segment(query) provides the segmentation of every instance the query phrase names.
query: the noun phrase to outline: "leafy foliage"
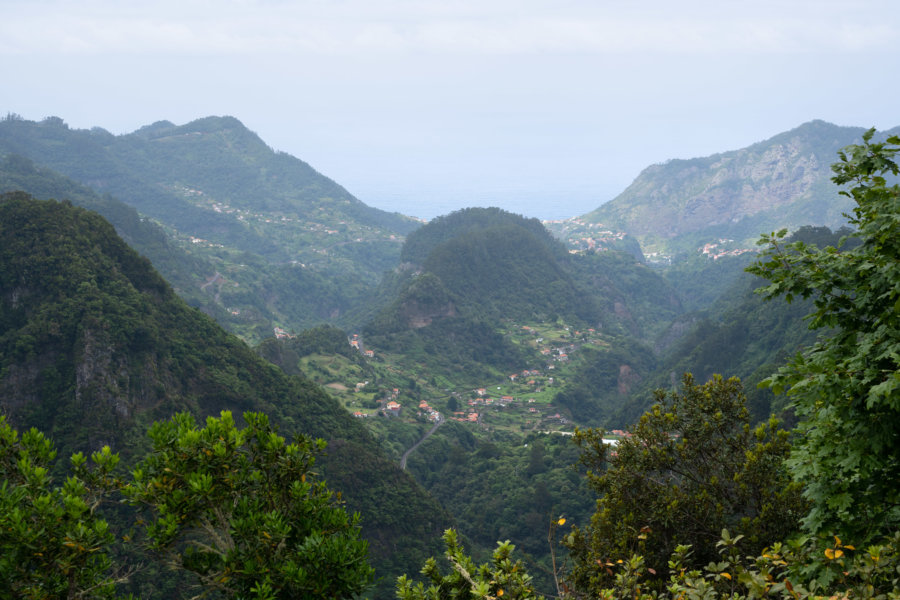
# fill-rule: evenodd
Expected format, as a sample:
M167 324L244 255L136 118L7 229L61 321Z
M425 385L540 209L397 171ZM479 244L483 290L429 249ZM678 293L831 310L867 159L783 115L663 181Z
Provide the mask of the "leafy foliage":
M688 545L677 546L668 562L668 577L665 590L654 591L652 583L655 576L639 554L624 560L608 561L603 565L614 577L613 584L599 591L599 597L608 600L615 598L631 598L635 600L709 600L726 597L735 600L768 598L782 600L795 600L831 597L836 598L886 599L897 597L900 581L898 574L900 567L900 536L895 535L858 551L852 544L845 544L836 536L823 553L820 546L803 537L786 543L775 542L757 555L744 556L738 548L742 535L733 536L723 529L721 539L716 543L718 558L701 567L692 567L692 548ZM825 573L817 577L810 575L808 565L817 560L812 554L823 554L827 565ZM581 597L580 591L575 591L574 597Z
M113 598L118 577L109 554L114 538L107 521L95 512L104 493L110 485L118 457L107 447L91 456L95 469L87 471L85 458L80 453L72 456L73 473L62 486L54 486L50 473L56 453L50 440L36 429L31 429L21 436L0 415L0 558L0 595L9 598L37 599L54 598Z
M567 436L544 434L502 437L498 435L491 440L478 440L465 425L448 421L409 458L408 469L456 518L458 532L480 548L491 548L497 540L511 540L533 573L535 589L547 591L553 589L551 548L548 544L547 531L552 516L562 514L573 523L586 521L595 507L584 477L573 468L578 459L577 449ZM561 551L553 546L552 552Z
M815 309L809 315L811 328L832 332L795 357L767 382L777 392L786 389L801 420L799 435L790 463L795 478L805 484L805 494L813 506L803 524L812 532L837 533L863 542L900 526L900 442L900 186L895 182L900 169L894 158L900 149L900 137L894 135L882 143L873 143L874 129L863 134L863 144L849 146L839 153L840 161L833 166L835 184L850 186L840 192L855 203L850 221L861 244L853 248L818 247L800 242L784 243L785 231L763 237L760 242L766 248L759 262L748 270L772 282L759 291L766 297L811 298Z
M50 441L34 428L20 437L0 416L0 593L7 598L116 598L116 588L143 567L134 564L136 540L128 533L121 553L116 551L114 529L100 514L102 499L121 490L132 503L148 507L153 516L145 525L151 547L168 553L170 564L198 575L200 595L265 599L300 597L345 598L367 589L373 573L367 562L367 543L359 538L358 514L350 517L339 500L313 472L314 454L324 448L324 441L301 436L289 444L273 430L264 414L246 413L247 428L238 429L227 411L218 418L210 417L201 430L187 413L154 425L149 432L155 446L126 484L113 473L120 459L108 446L92 455L93 469L79 452L71 457L72 473L61 487L53 487L49 468L56 454Z
M230 413L224 411L220 418L208 417L204 428L198 430L191 415L181 413L169 421L155 423L148 433L153 441L152 453L133 471L133 481L123 490L131 501L150 507L154 516L146 528L153 546L169 552L175 565L196 574L205 591L219 590L228 597L269 599L300 596L322 598L347 597L365 590L373 574L367 562L367 543L359 539L358 514L350 518L323 482L313 480L314 452L324 449L325 441L299 436L290 444L273 430L264 414L245 412L246 429L237 429Z
M792 485L782 462L789 450L788 435L774 419L752 430L739 380L716 377L704 384L696 385L690 375L685 375L681 393L656 393L656 403L637 423L630 436L620 439L614 450L604 442L602 430L577 430L576 441L582 449L582 460L588 467L589 484L600 497L589 526L575 529L566 541L574 556L570 583L580 590L599 590L614 581L604 564L642 554L647 567L662 574L669 556L680 543L693 545L693 565L701 565L717 557L715 544L725 527L745 537L741 550L757 552L765 546L794 532L804 508L797 485Z
M397 597L401 600L445 600L449 598L456 598L460 600L494 600L501 598L512 600L537 600L542 597L535 592L531 584L531 578L523 568L519 561L512 562L511 556L515 547L507 541L499 543L490 563L477 566L458 543L456 531L448 529L443 536L446 547L445 557L451 565L451 572L446 575L442 574L435 559L430 557L421 571L428 579L427 588L425 583L414 584L407 576L400 577L397 583Z
M185 305L143 259L125 245L109 224L96 214L61 202L37 201L20 192L0 198L0 407L11 425L23 431L35 426L52 437L63 455L111 447L130 466L150 445L144 433L153 421L165 419L178 412L189 412L199 420L227 409L235 414L263 410L286 435L302 433L330 441L329 451L317 464L333 486L344 491L348 507L367 516L362 528L380 576L397 575L437 548L439 534L450 520L433 499L387 457L364 427L321 388L300 376L288 377L201 313ZM396 498L403 498L403 511L395 511Z
M800 600L830 597L834 598L895 599L900 588L900 535L895 535L859 550L835 537L824 553L828 571L819 577L811 576L807 567L814 553L822 553L821 548L805 537L785 543L776 542L754 555L745 555L739 550L742 537L723 530L716 544L717 558L704 565L695 567L692 546L678 545L667 561L666 570L661 573L649 566L642 555L634 554L624 559L600 561L600 566L609 572L608 586L592 592L561 585L560 598L598 598L605 600L628 598L635 600L687 600L744 599ZM471 565L472 561L456 546L454 535L448 555L454 572L442 576L432 559L422 571L431 578L432 585L426 588L424 584L413 585L407 576L400 579L397 596L404 600L444 600L450 597L504 599L508 594L476 594L474 588L461 576L462 570L456 565ZM516 569L519 578L527 581L530 575L522 569ZM665 587L658 589L656 582L666 574Z

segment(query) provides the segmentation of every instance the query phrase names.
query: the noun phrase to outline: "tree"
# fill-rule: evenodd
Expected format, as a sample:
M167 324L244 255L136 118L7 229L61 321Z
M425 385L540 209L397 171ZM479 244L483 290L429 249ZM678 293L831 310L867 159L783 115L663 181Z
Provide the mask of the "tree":
M856 203L849 218L859 245L818 248L807 244L784 242L785 230L762 238L759 244L767 246L758 262L747 270L771 281L758 291L769 299L782 295L789 303L794 297L813 298L814 310L809 316L810 328L824 331L816 343L794 358L766 382L777 392L786 390L800 419L799 434L789 463L795 478L805 484L805 494L813 506L803 523L811 533L834 533L860 544L900 526L900 394L900 186L896 183L900 137L892 136L882 143L874 143L874 129L865 132L862 145L852 145L839 152L840 161L832 166L832 182L849 188L839 192Z
M171 420L154 424L149 433L154 448L133 474L133 482L124 489L131 502L148 507L153 515L146 529L153 547L165 553L172 565L196 574L205 593L216 592L230 598L344 598L363 591L370 583L373 571L367 563L367 543L359 538L358 515L350 517L323 481L314 481L314 451L323 449L325 441L300 436L290 445L272 429L265 414L245 412L246 428L238 430L230 413L224 410L219 418L209 417L201 430L189 414L178 414Z
M739 379L716 376L704 385L695 384L690 374L685 374L681 393L656 392L655 403L640 419L629 436L620 439L615 448L604 442L603 430L576 430L575 440L582 452L581 460L588 468L589 485L598 493L597 510L586 528L576 528L562 540L570 547L572 566L569 582L575 589L595 592L614 583L615 577L610 566L642 553L649 571L656 574L660 586L670 556L679 545L690 544L695 567L718 559L716 545L724 528L742 537L742 551L753 553L795 531L804 508L797 485L792 484L782 462L789 450L788 435L774 418L752 430Z
M71 462L74 472L61 487L53 485L50 472L56 453L50 440L34 428L20 436L0 415L0 551L0 597L37 599L66 598L115 598L115 585L124 575L115 573L109 551L114 538L107 522L96 513L101 497L112 484L111 473L119 458L106 447L92 456L94 471L88 472L83 454L72 455Z
M446 600L450 598L461 600L495 600L499 598L506 600L539 600L543 598L533 590L531 580L520 561L512 561L511 556L515 548L509 541L499 543L493 554L491 563L477 566L458 543L456 531L449 529L444 533L444 541L447 549L445 555L452 568L450 574L442 575L434 558L429 558L421 571L428 579L428 587L423 583L414 584L406 575L399 577L397 584L397 597L401 600Z

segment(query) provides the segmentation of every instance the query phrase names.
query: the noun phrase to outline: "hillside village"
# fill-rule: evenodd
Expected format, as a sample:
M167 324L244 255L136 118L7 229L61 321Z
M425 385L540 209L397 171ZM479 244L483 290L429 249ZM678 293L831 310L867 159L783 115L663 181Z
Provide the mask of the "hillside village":
M553 405L552 400L573 367L570 363L577 355L579 349L586 345L601 348L608 345L596 329L576 330L564 324L549 325L524 325L508 322L504 332L517 343L531 348L541 360L542 368L528 368L498 376L475 387L434 389L424 385L414 392L395 386L377 385L368 379L359 381L335 381L341 372L313 372L314 378L335 393L354 416L361 419L380 418L398 419L414 423L435 423L443 419L471 425L485 431L496 429L510 429L518 431L572 431L575 425L565 411ZM365 346L359 333L349 334L348 344L381 374L403 371L390 354L377 352Z
M726 256L738 256L747 253L756 251L756 249L748 248L726 248L735 242L731 239L720 238L715 242L709 242L698 248L697 251L714 261Z
M627 233L623 231L616 231L601 223L590 223L579 217L574 217L566 220L544 221L544 225L565 241L570 253L578 254L598 252L620 247L627 237Z

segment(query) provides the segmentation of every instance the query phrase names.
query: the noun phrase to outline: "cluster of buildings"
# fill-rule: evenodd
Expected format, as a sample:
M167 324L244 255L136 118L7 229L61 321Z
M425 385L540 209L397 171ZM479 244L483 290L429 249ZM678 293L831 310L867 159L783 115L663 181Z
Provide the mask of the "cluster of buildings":
M432 422L436 422L440 420L441 416L439 412L428 404L427 400L422 400L419 404L419 415L424 416L428 420Z
M467 413L463 411L452 412L453 416L452 415L451 419L459 422L465 422L478 423L480 418L480 414L476 412L471 412Z
M362 352L365 357L369 358L374 358L375 354L373 350L363 349L358 334L353 334L349 340L349 345L358 351Z
M698 249L699 252L711 259L716 260L724 256L737 256L748 252L752 252L755 250L740 248L729 250L721 249L720 245L732 242L735 240L720 238L717 243L707 243Z
M273 331L276 339L288 339L296 337L296 336L289 333L281 327L274 327Z
M378 410L382 415L396 417L401 415L402 405L397 401L399 397L399 388L393 388L386 396L377 401L380 406ZM355 392L361 392L369 383L369 381L355 383ZM358 418L365 418L372 415L359 411L354 411L353 415Z
M596 235L584 236L577 238L568 238L569 245L576 246L568 251L572 254L598 252L607 251L614 242L621 242L626 236L626 232L614 232L610 230L596 232Z

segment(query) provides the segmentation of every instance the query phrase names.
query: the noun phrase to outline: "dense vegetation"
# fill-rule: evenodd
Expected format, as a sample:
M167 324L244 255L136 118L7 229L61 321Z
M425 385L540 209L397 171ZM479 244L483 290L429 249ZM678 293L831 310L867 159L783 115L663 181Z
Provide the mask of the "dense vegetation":
M272 150L234 118L210 117L179 127L163 121L126 136L114 136L101 129L72 130L58 117L37 123L9 117L0 122L0 191L23 190L40 199L65 199L101 212L191 302L249 341L256 342L271 336L275 326L297 331L325 321L346 324L361 311L385 271L395 266L403 235L419 225L415 220L368 207L299 159ZM148 217L164 227L169 244L160 244L159 227L146 221ZM135 209L141 213L140 225L135 224Z
M535 219L528 219L494 208L469 208L436 219L410 234L401 251L401 261L414 265L410 272L434 275L440 283L442 295L452 302L460 313L479 318L545 319L553 315L585 323L595 323L600 317L592 298L578 287L572 277L567 250Z
M548 532L552 521L562 514L574 522L584 522L595 507L584 478L574 467L578 460L578 452L568 436L552 434L534 434L480 441L464 425L449 423L432 436L410 459L408 469L457 519L459 532L477 544L476 549L492 547L499 540L508 540L516 545L534 577L536 588L548 592L554 589Z
M573 551L574 564L559 589L562 596L614 598L782 598L831 597L896 598L899 589L897 486L898 331L898 214L900 169L894 159L900 148L900 136L876 144L870 130L859 145L842 150L833 181L851 188L841 192L854 201L855 240L821 248L801 240L833 241L831 231L810 229L799 232L798 239L785 244L786 231L762 237L767 249L750 271L772 282L760 291L767 297L806 298L811 328L821 330L820 338L764 383L789 394L800 421L795 449L789 450L787 432L778 430L775 418L753 429L739 382L716 377L699 386L688 375L679 394L656 393L657 402L613 448L596 429L576 433L592 486L600 495L590 526L577 528L563 540ZM442 575L431 562L423 569L434 587L414 587L405 579L398 584L398 595L409 600L437 596L437 591L459 585L463 596L481 598L534 596L530 576L513 563L509 547L502 548L503 560L477 568L448 534L446 552L454 573ZM800 535L800 521L809 535Z
M397 573L411 574L425 562L426 585L403 579L397 591L403 598L581 596L649 598L792 597L838 593L871 597L897 591L897 467L898 315L896 137L877 143L872 132L840 155L835 180L855 204L853 237L817 226L765 237L762 259L745 275L746 257L694 255L666 268L611 249L570 253L537 222L495 209L461 210L411 233L402 251L393 239L393 255L366 252L364 241L338 247L321 269L279 261L290 233L250 250L266 219L297 201L274 192L265 179L298 177L293 161L245 170L224 147L264 162L271 157L233 120L208 119L184 129L161 122L136 134L120 160L152 163L146 178L192 177L190 170L165 167L169 148L201 155L211 182L185 206L202 209L208 192L223 212L255 187L261 196L238 229L224 235L234 246L196 250L128 207L11 153L0 164L1 189L29 187L108 214L117 230L91 211L14 192L0 197L0 456L6 485L0 487L0 571L13 594L110 596L121 590L155 598L177 594L193 582L221 597L345 596L361 591L370 580L365 548L377 574L372 594L386 598ZM278 324L288 329L252 350L185 303L115 231L152 259L170 267L183 297L218 317L239 304L246 340ZM114 135L71 131L52 118L39 126L44 150L75 169L62 147L73 139L109 169ZM354 315L351 333L330 325L291 331L319 311ZM482 567L468 557L452 530L444 535L446 564L425 559L439 550L439 532L454 523ZM339 189L316 178L291 180L301 195L339 194ZM373 290L374 268L393 267L364 306L354 303L352 290ZM792 451L772 412L800 428ZM311 466L313 443L304 434L328 439L327 451ZM331 236L357 236L359 228L330 220ZM55 461L51 443L31 425L48 433L71 462ZM33 578L53 563L68 577ZM136 507L106 502L122 489ZM323 474L347 505L314 481ZM603 430L577 426L620 426L614 443ZM404 402L402 415L385 407L392 398ZM163 562L183 566L184 575L170 575ZM332 269L343 259L354 263L339 273ZM760 276L771 282L759 296ZM571 467L580 458L588 473Z
M772 281L762 292L768 299L784 295L789 303L796 297L813 299L810 327L830 333L796 356L766 382L778 391L788 390L801 421L798 448L789 463L813 506L803 525L813 533L836 533L867 543L900 526L900 490L897 485L900 469L900 279L900 184L896 183L900 170L896 161L900 136L889 137L886 142L873 143L874 129L863 134L863 144L846 147L834 167L836 184L850 186L840 192L855 203L851 219L859 244L819 247L799 241L784 243L785 231L762 238L768 249L751 271Z
M421 266L433 251L440 245L457 237L462 233L474 233L499 227L503 228L512 226L523 229L536 237L538 243L557 256L564 256L566 252L565 247L549 233L537 219L529 219L498 208L469 208L451 213L433 220L425 227L409 233L401 253L401 261Z
M568 324L582 329L597 329L609 335L625 335L650 341L682 310L676 293L661 276L628 254L613 252L573 257L538 222L494 208L484 209L470 208L441 217L411 233L400 255L406 261L397 276L384 281L386 304L364 329L369 345L416 358L423 369L462 381L474 382L491 374L484 366L502 371L539 367L543 360L526 348L513 346L498 331L497 322ZM581 400L568 403L583 418L589 411L577 408L585 403ZM651 357L638 369L643 372L653 362ZM587 419L592 422L602 418L598 412Z
M613 251L602 251L573 256L571 260L572 274L578 284L594 297L600 306L600 325L606 332L638 339L646 343L653 343L671 322L685 311L682 300L683 294L657 271L652 269L628 253Z
M170 569L194 575L189 581L199 594L272 600L283 597L334 598L357 594L369 586L373 572L367 561L367 543L359 539L358 514L351 518L332 492L312 472L316 454L326 443L300 435L291 444L276 433L263 413L244 413L247 428L238 429L230 413L224 410L220 418L209 417L204 428L198 428L189 413L177 414L171 421L157 422L149 431L154 447L127 479L119 478L115 468L120 458L107 446L92 455L93 470L87 470L85 457L79 453L70 458L75 473L60 487L48 475L56 454L49 440L33 429L21 437L0 417L0 468L5 480L0 492L0 550L0 589L5 597L42 598L115 598L116 588L142 578L149 569L135 560L138 543L157 552ZM140 590L156 595L181 593L178 585L170 586L164 569L161 580ZM116 500L146 509L127 524L115 510ZM128 542L133 536L142 541L124 545L118 556L114 545L118 537ZM101 516L100 506L105 505L116 526Z
M789 453L788 433L780 429L775 419L751 429L750 418L739 380L717 376L700 386L688 375L679 393L656 393L656 403L614 447L604 442L602 431L589 430L576 433L591 488L598 495L597 509L588 526L576 528L566 542L573 550L572 584L580 590L598 590L611 586L616 579L596 563L627 560L635 553L643 555L646 567L659 574L656 587L660 587L667 562L678 544L692 544L691 560L686 566L697 569L718 558L717 543L723 528L743 537L740 552L758 554L775 540L781 540L795 532L804 509L798 485L792 484L783 462Z
M177 412L189 412L200 419L223 411L264 410L287 436L301 433L329 440L328 454L320 463L323 473L344 495L350 509L364 512L363 532L379 575L403 572L438 544L437 535L449 521L447 514L384 454L366 429L320 388L301 376L289 377L251 351L243 342L224 332L205 315L185 305L143 258L130 249L99 215L64 203L36 201L21 193L2 196L0 207L0 408L14 427L25 430L35 426L50 435L64 457L79 451L90 453L109 445L129 464L148 449L144 431L152 421L165 419Z

